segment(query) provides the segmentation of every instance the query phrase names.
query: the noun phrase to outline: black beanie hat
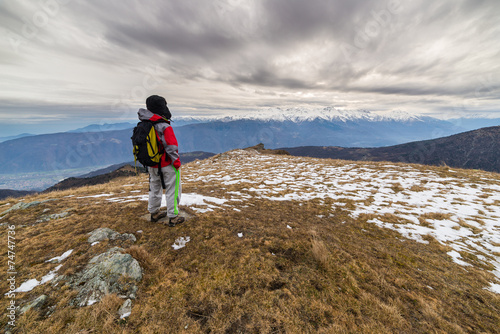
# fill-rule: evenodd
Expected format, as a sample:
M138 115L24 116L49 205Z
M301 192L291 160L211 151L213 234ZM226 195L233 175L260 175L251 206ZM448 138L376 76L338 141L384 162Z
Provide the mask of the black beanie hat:
M146 99L146 105L148 110L154 113L164 117L167 119L171 119L171 114L167 106L167 102L166 102L165 98L162 97L157 95L152 95Z

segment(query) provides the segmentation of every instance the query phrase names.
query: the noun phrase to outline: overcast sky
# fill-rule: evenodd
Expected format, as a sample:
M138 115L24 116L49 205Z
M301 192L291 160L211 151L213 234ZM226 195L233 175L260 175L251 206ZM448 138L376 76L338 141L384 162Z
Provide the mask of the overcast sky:
M364 109L376 112L398 110L447 118L481 114L500 118L500 0L380 0L213 0L100 1L94 0L2 0L0 4L0 122L3 135L19 133L21 129L39 133L91 123L133 121L138 107L142 107L147 96L157 94L165 96L174 115L199 115L248 113L260 108L275 107L321 107L332 106L349 110Z

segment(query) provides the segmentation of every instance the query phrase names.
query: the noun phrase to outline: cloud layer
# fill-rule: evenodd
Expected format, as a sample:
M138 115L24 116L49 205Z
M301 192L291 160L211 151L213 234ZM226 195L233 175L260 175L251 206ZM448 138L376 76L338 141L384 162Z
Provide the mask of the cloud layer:
M476 113L498 112L500 94L500 58L498 37L500 33L500 2L496 0L398 1L258 0L172 1L112 1L46 0L35 2L25 0L0 3L0 53L2 77L0 84L0 109L2 121L8 119L12 106L32 114L47 113L47 106L88 109L87 117L102 117L103 111L125 119L152 93L164 94L179 113L227 112L247 111L265 106L327 105L348 109L390 110L403 109L410 112L439 113L444 117Z

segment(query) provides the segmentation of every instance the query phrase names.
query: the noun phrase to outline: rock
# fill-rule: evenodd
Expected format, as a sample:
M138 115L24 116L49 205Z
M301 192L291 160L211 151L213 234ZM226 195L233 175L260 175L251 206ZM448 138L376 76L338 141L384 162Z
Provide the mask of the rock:
M40 296L30 303L24 306L20 309L20 314L22 314L30 310L31 309L40 309L44 306L48 299L48 296L44 295L42 295Z
M0 212L0 216L2 216L12 211L21 210L27 209L31 207L37 206L44 203L51 201L53 201L56 199L47 199L49 200L39 201L35 201L27 203L21 202L17 203L7 210L6 210L1 213Z
M37 220L36 223L40 223L52 220L59 219L66 217L71 214L70 213L69 210L58 214L45 215L40 217L41 218Z
M136 238L133 234L129 234L127 233L121 234L109 228L100 228L88 233L91 235L90 236L87 241L92 244L93 243L102 241L107 240L124 240L122 241L129 240L133 242L137 241L136 240Z
M104 295L115 293L125 298L135 299L138 287L134 284L142 279L142 269L137 261L129 254L123 254L123 248L114 247L106 252L96 256L90 260L88 264L82 272L78 273L72 281L71 286L79 290L77 297L72 302L73 305L82 306L91 305L101 300Z
M48 309L46 313L45 312L45 317L49 317L53 312L54 314L54 312L56 308L55 304L54 306L48 307Z
M106 240L114 240L121 235L117 232L109 228L100 228L95 230L90 233L90 236L87 241L90 243L98 242Z
M129 233L125 233L123 234L122 234L120 238L124 240L129 240L135 242L137 240L134 234Z
M58 286L61 283L68 280L68 277L64 275L59 275L61 276L57 276L52 282L53 287L54 286Z
M28 203L20 202L14 205L10 208L7 210L2 212L0 215L4 215L12 211L21 210L28 208L28 207L40 204L40 202L38 201L33 201L35 202Z
M123 319L129 316L130 316L132 309L132 301L131 299L127 299L122 305L119 310L118 313L118 314L120 317L120 319Z
M278 149L265 149L263 142L252 147L246 148L243 150L254 150L260 153L266 154L283 155L290 155L290 153L284 150Z

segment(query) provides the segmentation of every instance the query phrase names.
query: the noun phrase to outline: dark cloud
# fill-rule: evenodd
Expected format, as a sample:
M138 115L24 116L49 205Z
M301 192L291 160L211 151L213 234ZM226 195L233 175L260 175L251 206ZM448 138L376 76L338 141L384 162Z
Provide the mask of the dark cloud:
M268 70L261 69L253 72L248 75L234 75L233 80L233 84L237 85L242 84L249 84L266 87L285 87L291 89L311 89L315 88L315 85L309 84L303 80L296 79L292 78L282 77L277 76L272 72Z
M465 94L469 92L474 89L471 87L460 88L460 90L454 89L451 87L442 87L430 86L423 84L415 84L401 83L388 86L380 86L376 87L372 86L368 87L352 87L350 91L370 93L375 93L393 95L423 96L455 95L461 93Z
M336 99L325 97L348 93L345 104L349 108L348 100L358 101L349 107L356 108L365 98L371 103L379 96L387 96L397 103L408 104L418 97L423 109L427 104L434 108L438 102L429 102L439 95L441 103L449 103L454 99L474 98L475 92L482 87L485 76L491 75L487 96L479 97L492 104L499 95L500 61L498 34L500 30L500 0L399 1L395 0L368 1L364 0L278 0L150 1L127 0L123 1L73 1L60 7L46 26L40 27L37 37L28 39L22 52L15 54L5 39L0 50L1 65L9 81L0 86L0 100L23 95L7 88L25 86L25 90L43 91L39 84L46 77L48 82L67 84L63 89L65 103L73 97L83 103L94 93L102 101L106 99L105 87L109 87L108 99L114 99L116 95L127 95L127 101L143 101L142 83L150 71L145 67L160 68L162 82L160 88L178 96L184 106L191 104L190 96L200 96L193 105L208 105L226 101L222 108L238 104L242 98L257 104L281 104L285 96L290 103L305 100L292 95L299 90L320 96L309 100L310 105ZM38 11L43 11L43 2L18 1L0 3L0 28L22 35L23 25ZM25 78L33 75L33 87ZM261 102L252 95L268 99ZM102 76L89 74L102 72ZM78 90L86 94L75 94Z

